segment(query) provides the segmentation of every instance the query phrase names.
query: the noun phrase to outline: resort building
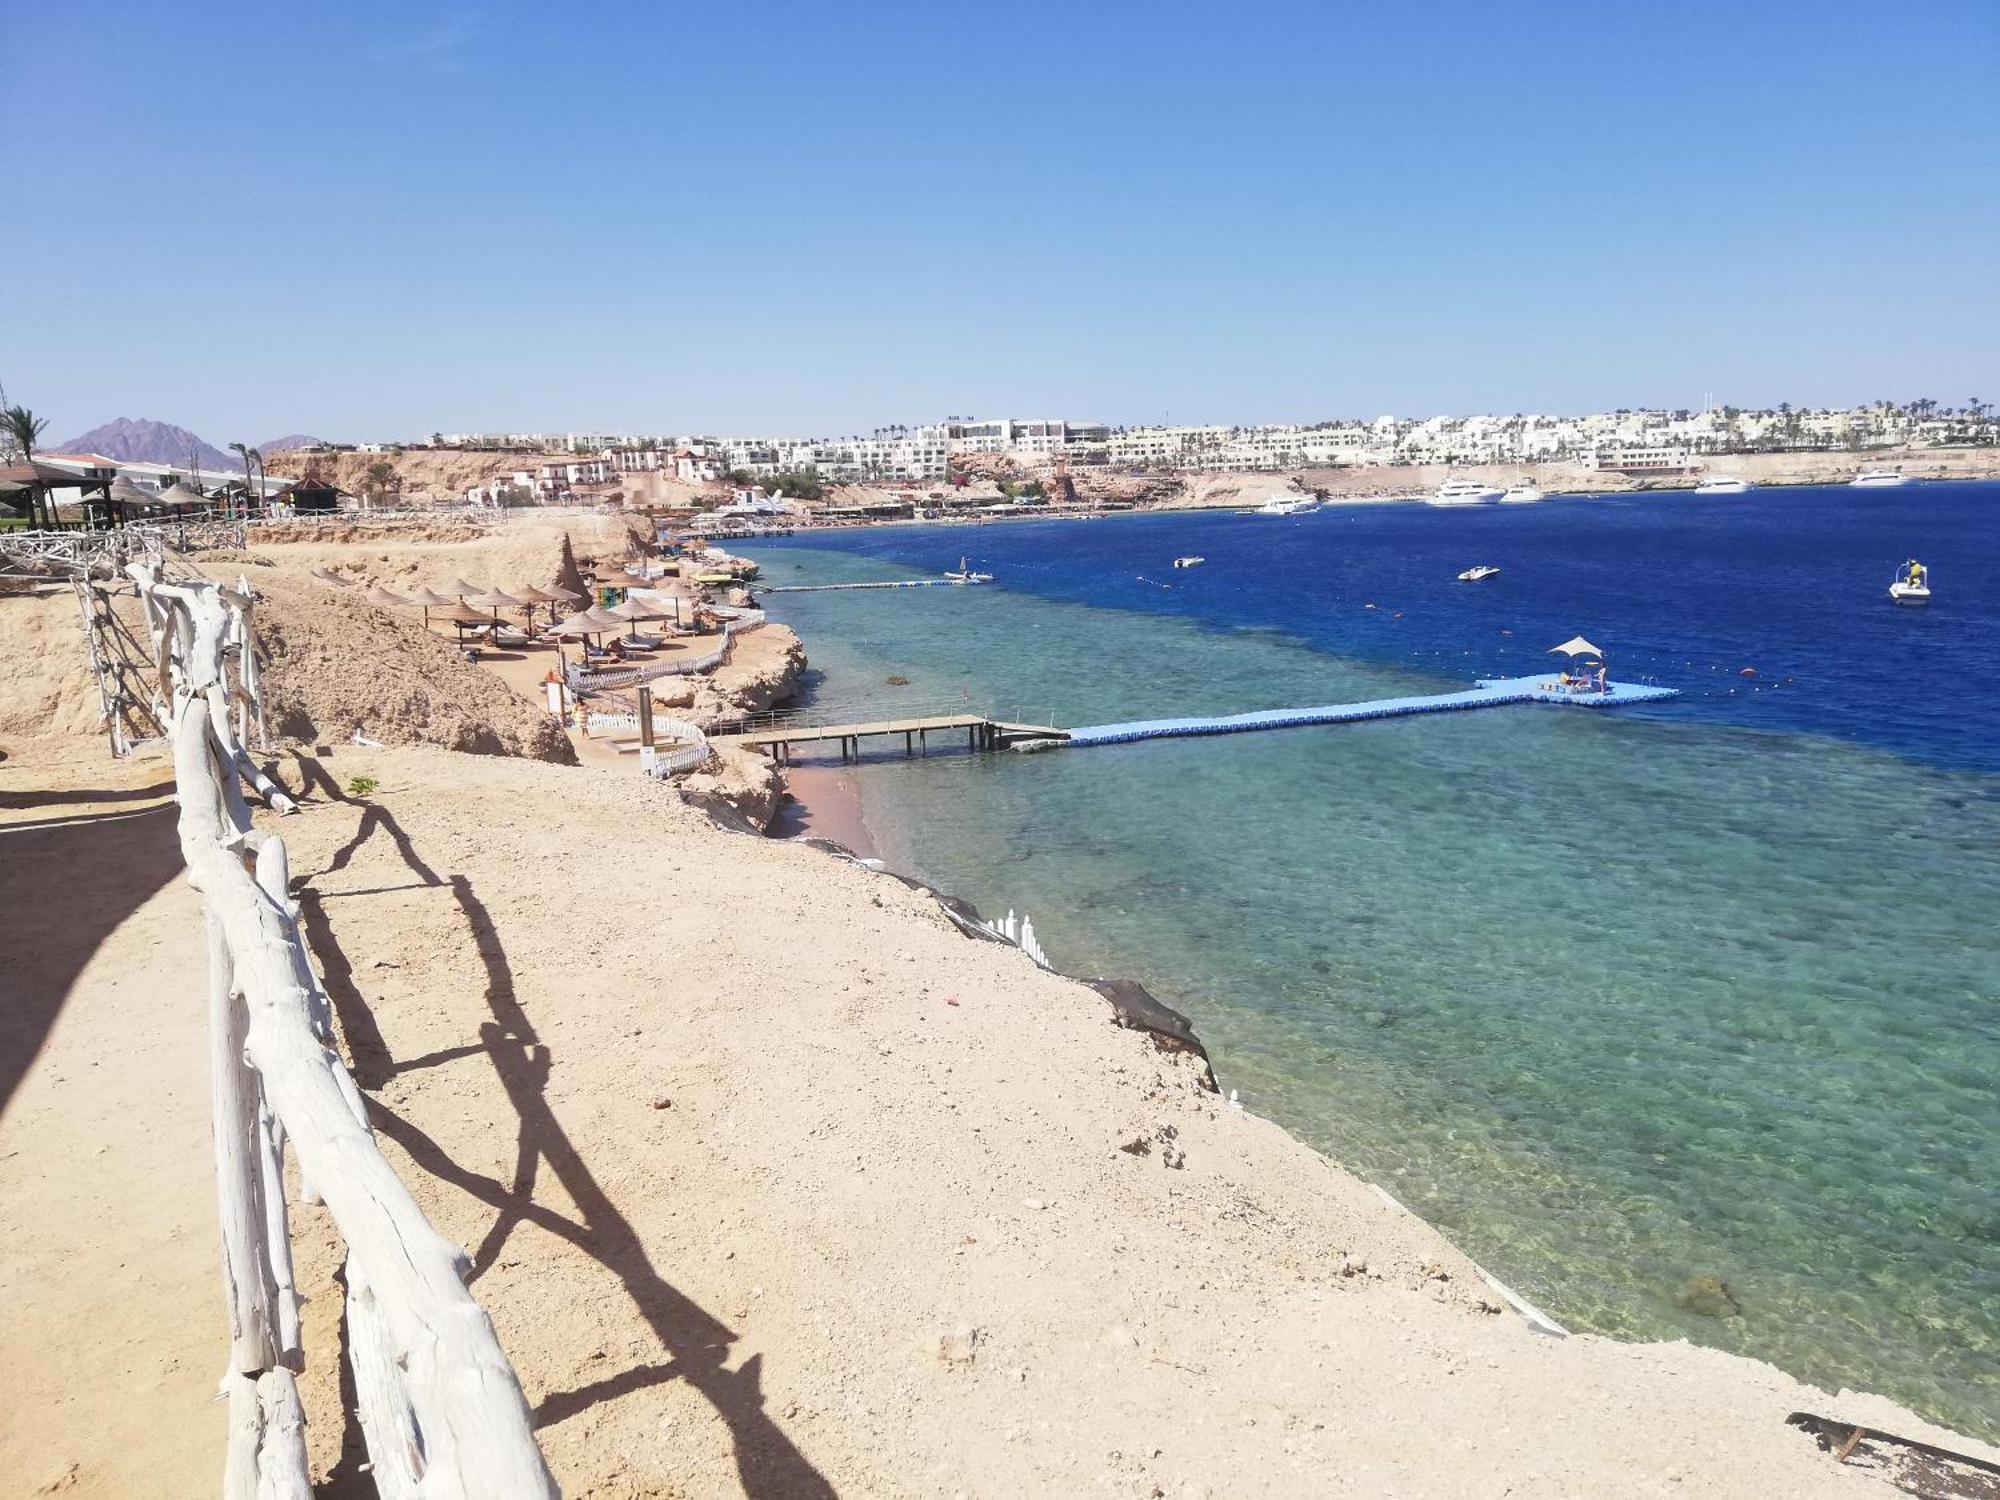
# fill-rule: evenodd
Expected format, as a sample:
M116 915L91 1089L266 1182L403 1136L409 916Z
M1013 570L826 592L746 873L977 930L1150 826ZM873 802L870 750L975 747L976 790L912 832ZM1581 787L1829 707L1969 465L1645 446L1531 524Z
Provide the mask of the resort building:
M1580 465L1587 470L1639 474L1651 473L1678 474L1689 472L1694 466L1691 452L1686 447L1648 447L1618 448L1592 449L1579 457Z

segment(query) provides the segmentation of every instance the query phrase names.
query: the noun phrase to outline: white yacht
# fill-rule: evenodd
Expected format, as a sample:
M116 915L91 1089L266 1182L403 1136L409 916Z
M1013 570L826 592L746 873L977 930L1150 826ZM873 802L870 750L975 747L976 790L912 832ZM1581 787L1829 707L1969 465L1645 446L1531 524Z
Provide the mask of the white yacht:
M1897 470L1873 470L1860 473L1850 481L1850 485L1856 487L1901 487L1911 482Z
M1489 484L1481 484L1476 480L1446 480L1429 500L1435 506L1489 506L1500 498L1500 491Z
M974 584L990 582L994 578L991 573L981 572L970 569L967 558L962 555L958 569L946 571L943 575L944 579L955 583Z
M1188 569L1202 565L1207 560L1201 555L1190 555L1175 558L1172 566L1176 569Z
M1929 603L1931 596L1927 568L1912 558L1898 574L1888 591L1891 600L1898 605L1923 605Z
M1297 495L1277 494L1272 496L1253 513L1258 515L1287 516L1311 513L1319 508L1318 499L1311 495Z
M1466 570L1457 575L1457 582L1479 582L1498 575L1501 571L1499 567L1491 565L1477 565Z
M1544 491L1524 481L1510 486L1500 494L1499 504L1522 504L1538 502L1546 498Z
M1745 493L1753 486L1738 477L1717 475L1704 478L1696 487L1694 492L1698 494L1717 495L1732 495Z

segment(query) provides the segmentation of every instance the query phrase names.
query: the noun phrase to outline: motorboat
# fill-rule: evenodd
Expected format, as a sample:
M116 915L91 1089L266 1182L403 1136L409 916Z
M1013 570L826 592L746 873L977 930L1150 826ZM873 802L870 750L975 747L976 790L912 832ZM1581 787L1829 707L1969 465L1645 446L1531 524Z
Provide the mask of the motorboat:
M1173 564L1174 569L1187 569L1202 565L1206 560L1204 556L1198 555L1190 555L1174 559Z
M1428 503L1440 506L1459 506L1497 503L1502 497L1502 491L1491 485L1471 480L1446 480L1429 499Z
M1892 583L1888 591L1890 599L1898 605L1925 605L1930 601L1931 591L1928 582L1928 569L1913 558L1907 562Z
M1860 473L1850 481L1850 486L1875 488L1904 486L1911 482L1897 470L1873 470Z
M1545 493L1534 485L1523 482L1509 486L1499 497L1499 504L1522 504L1538 502L1546 498Z
M970 569L967 558L962 555L958 569L946 571L943 576L946 580L956 583L976 584L990 582L993 578L992 573L980 572Z
M1499 567L1491 565L1478 565L1467 569L1457 575L1457 581L1470 583L1483 581L1497 575L1502 571Z
M1712 495L1732 495L1745 493L1753 486L1738 477L1717 475L1705 478L1695 487L1694 493Z
M1319 507L1317 498L1310 495L1294 495L1278 494L1272 496L1253 513L1258 515L1281 516L1291 516L1315 512Z

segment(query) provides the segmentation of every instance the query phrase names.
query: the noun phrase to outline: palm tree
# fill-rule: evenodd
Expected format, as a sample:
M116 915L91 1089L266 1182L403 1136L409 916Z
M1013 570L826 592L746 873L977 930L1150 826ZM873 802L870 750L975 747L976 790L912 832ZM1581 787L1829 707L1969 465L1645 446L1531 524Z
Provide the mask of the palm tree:
M19 404L0 409L0 430L11 444L20 450L23 464L31 464L35 447L47 425L46 419L36 418L30 410ZM46 489L31 484L29 489L31 512L38 525L43 521L36 507L47 504Z

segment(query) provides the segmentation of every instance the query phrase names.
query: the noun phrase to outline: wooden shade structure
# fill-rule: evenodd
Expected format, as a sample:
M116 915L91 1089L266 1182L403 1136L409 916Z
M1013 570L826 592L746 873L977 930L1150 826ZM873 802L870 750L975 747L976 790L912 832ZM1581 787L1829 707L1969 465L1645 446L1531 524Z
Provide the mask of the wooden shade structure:
M54 525L57 519L53 490L76 489L88 514L101 507L106 526L122 518L122 510L112 493L113 480L87 477L66 469L32 460L0 467L0 492L25 492L25 509L32 521ZM89 498L94 491L97 497L94 502Z

